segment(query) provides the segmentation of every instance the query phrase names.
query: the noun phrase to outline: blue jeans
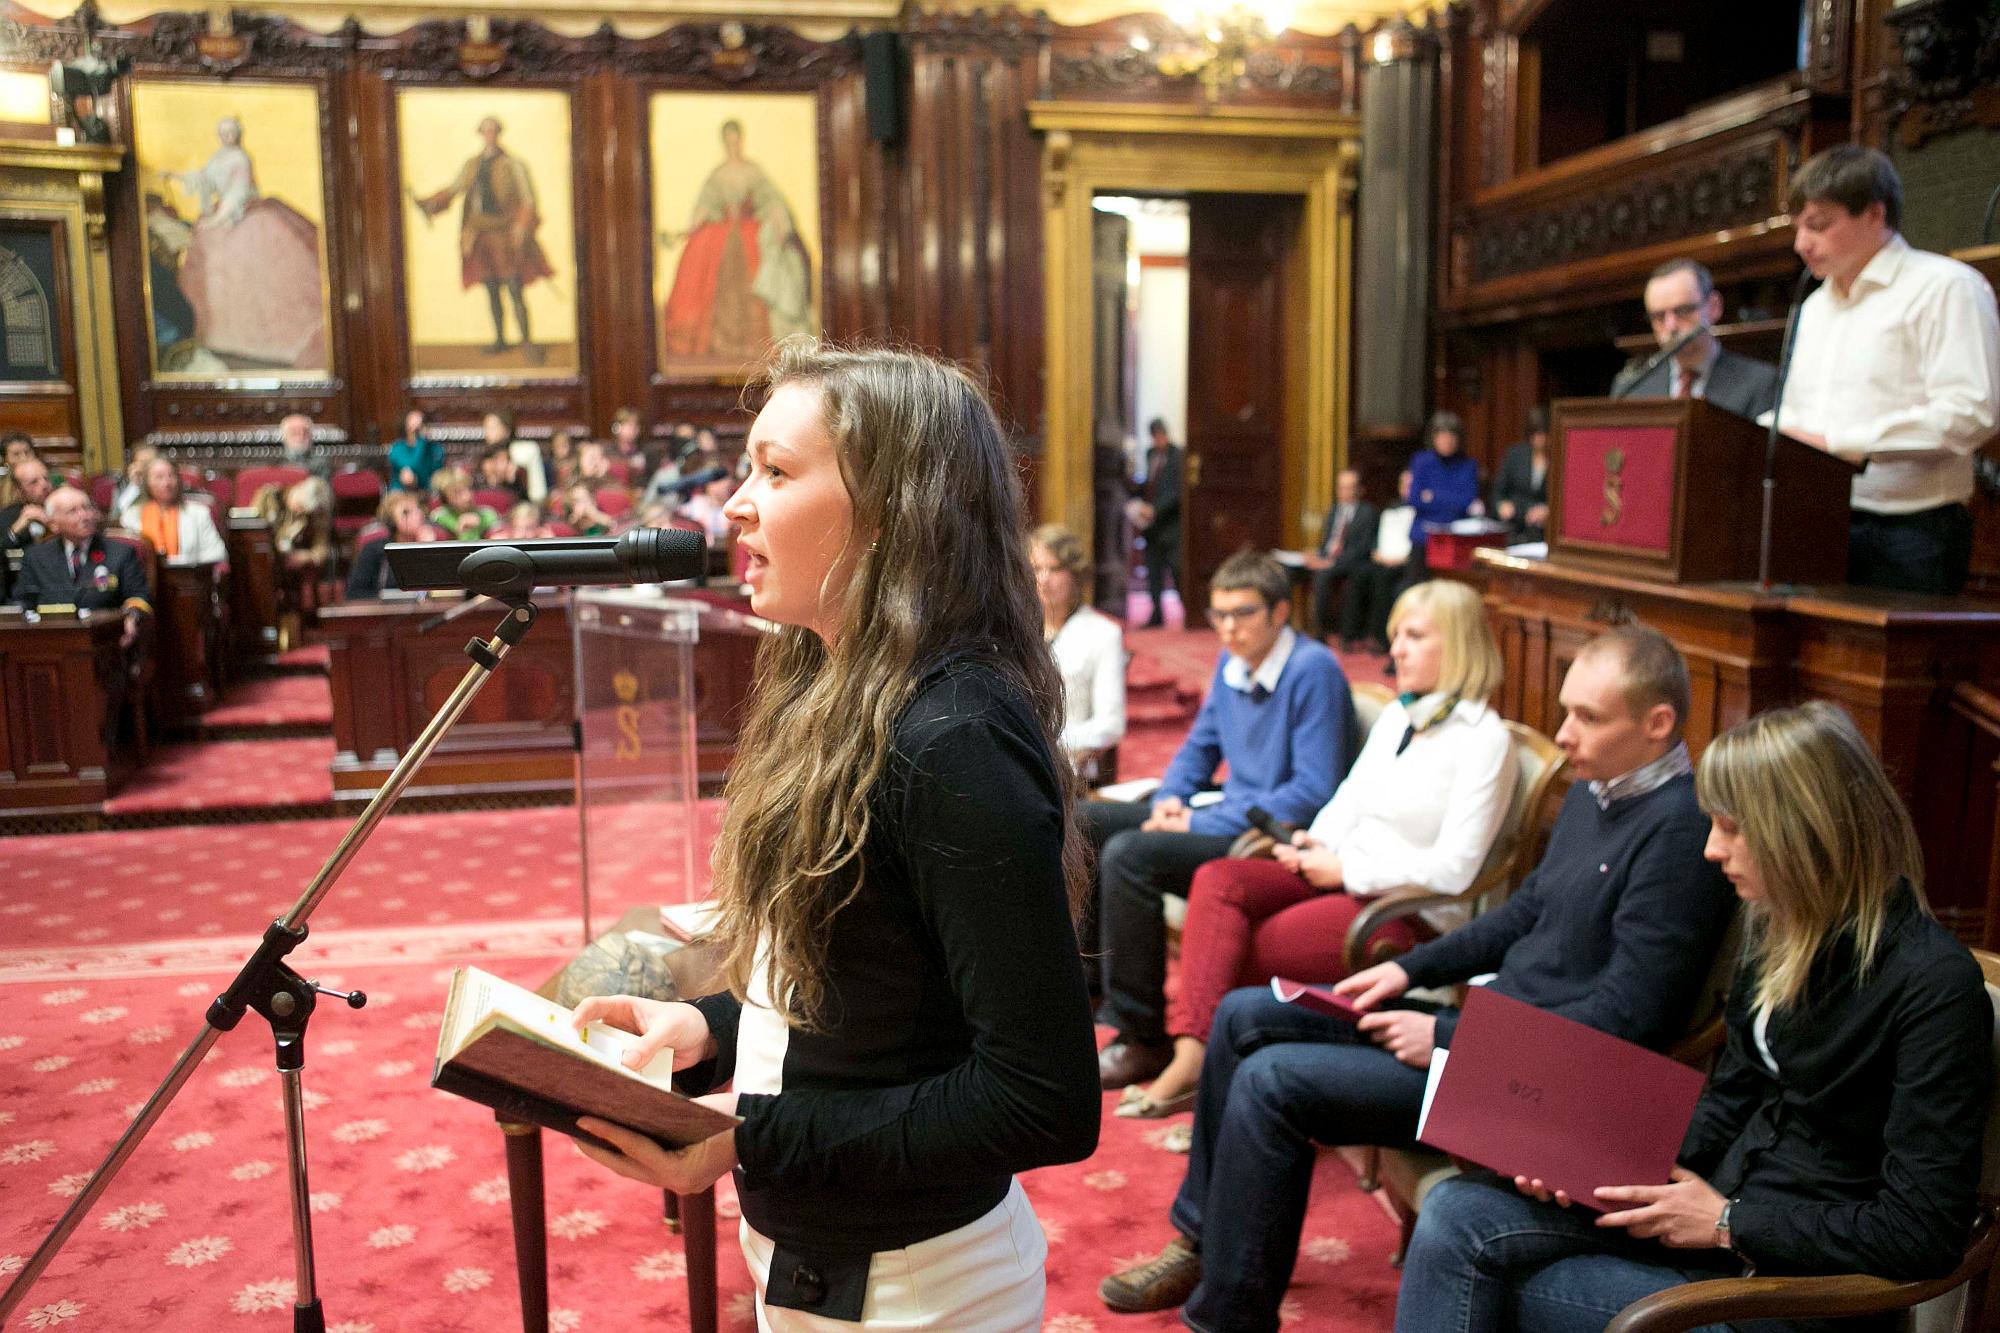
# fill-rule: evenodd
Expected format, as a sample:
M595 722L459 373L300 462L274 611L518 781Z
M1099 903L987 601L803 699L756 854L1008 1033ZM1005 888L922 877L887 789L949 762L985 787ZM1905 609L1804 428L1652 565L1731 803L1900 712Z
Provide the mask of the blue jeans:
M1539 1203L1490 1173L1476 1172L1441 1182L1425 1200L1405 1261L1397 1309L1396 1333L1468 1333L1510 1330L1538 1333L1600 1333L1611 1318L1639 1298L1691 1281L1742 1275L1742 1263L1726 1251L1682 1251L1594 1227L1596 1212ZM1739 1327L1773 1333L1801 1326L1761 1320L1746 1326L1708 1326L1708 1333Z
M1402 1064L1359 1034L1351 1023L1279 1002L1266 987L1233 990L1222 1002L1211 1030L1199 1086L1188 1171L1172 1210L1172 1221L1201 1251L1204 1276L1183 1310L1183 1321L1204 1333L1269 1333L1279 1327L1278 1308L1295 1264L1315 1160L1315 1143L1411 1145L1427 1074Z

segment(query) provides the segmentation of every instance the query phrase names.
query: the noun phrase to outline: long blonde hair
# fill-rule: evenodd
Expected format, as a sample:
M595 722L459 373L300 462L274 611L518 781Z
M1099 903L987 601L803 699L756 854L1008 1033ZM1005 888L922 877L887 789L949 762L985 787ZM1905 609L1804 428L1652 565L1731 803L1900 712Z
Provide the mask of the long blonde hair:
M1747 948L1758 965L1756 1005L1779 1010L1802 1000L1814 962L1825 945L1845 934L1853 940L1856 970L1864 981L1874 963L1897 884L1906 880L1922 904L1923 855L1912 821L1882 767L1847 714L1831 703L1819 701L1767 711L1722 733L1705 750L1697 774L1697 795L1703 810L1738 824L1758 868L1765 890L1762 900L1751 905Z
M1427 610L1442 644L1437 692L1468 701L1487 702L1503 681L1503 662L1478 592L1462 582L1441 579L1418 583L1405 590L1394 602L1387 625L1392 639L1402 620L1413 610Z
M774 1004L789 1024L811 1028L827 1019L826 938L831 920L860 890L873 798L892 754L895 724L933 664L956 657L976 658L1017 689L1036 715L1059 784L1065 887L1074 911L1087 889L1085 853L1071 810L1075 775L1058 757L1063 714L1061 680L1046 646L1022 529L1020 486L1010 449L980 389L958 368L919 354L883 349L845 349L797 338L781 345L757 387L816 385L854 515L835 569L851 554L854 564L831 645L809 630L791 626L766 641L758 657L754 700L725 789L726 811L713 867L726 981L739 996L745 995L760 945L768 946Z

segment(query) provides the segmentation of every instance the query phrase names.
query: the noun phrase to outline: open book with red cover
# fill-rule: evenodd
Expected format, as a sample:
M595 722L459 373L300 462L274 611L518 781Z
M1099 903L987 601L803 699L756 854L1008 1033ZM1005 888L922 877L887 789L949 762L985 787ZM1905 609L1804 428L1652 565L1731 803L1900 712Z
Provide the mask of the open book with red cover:
M1598 1186L1667 1184L1705 1081L1701 1073L1653 1051L1539 1009L1482 985L1471 988L1448 1051L1436 1051L1418 1140L1509 1177L1524 1176L1566 1193L1576 1204L1602 1212L1611 1210L1592 1193Z

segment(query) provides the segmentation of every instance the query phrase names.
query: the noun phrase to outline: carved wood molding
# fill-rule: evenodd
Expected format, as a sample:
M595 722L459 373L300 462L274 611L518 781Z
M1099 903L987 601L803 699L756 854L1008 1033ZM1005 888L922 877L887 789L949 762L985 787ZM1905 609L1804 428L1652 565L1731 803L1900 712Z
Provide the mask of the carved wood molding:
M1889 129L1907 146L1914 148L1933 135L1971 126L2000 126L2000 9L1977 0L1915 0L1892 10L1886 17L1899 57L1887 75L1885 90Z
M1548 205L1484 214L1472 226L1469 257L1471 281L1484 282L1668 241L1699 236L1765 220L1781 211L1777 146L1767 137L1751 143L1734 143L1716 151L1651 170L1629 171Z
M984 55L1010 62L1037 57L1056 29L1045 12L1025 13L1012 7L992 10L918 12L907 17L903 31L905 38L915 52L951 55Z
M1167 72L1193 46L1185 32L1162 14L1140 14L1079 29L1056 29L1051 38L1047 95L1082 100L1199 100L1203 89L1196 72ZM1360 37L1352 24L1331 38L1300 38L1295 34L1251 51L1221 101L1299 101L1322 105L1330 102L1352 110L1355 87L1354 70Z
M810 86L848 71L859 65L859 42L852 35L832 42L815 42L779 25L731 21L680 25L646 41L617 41L611 64L619 73L704 81L727 86L755 80L762 86Z

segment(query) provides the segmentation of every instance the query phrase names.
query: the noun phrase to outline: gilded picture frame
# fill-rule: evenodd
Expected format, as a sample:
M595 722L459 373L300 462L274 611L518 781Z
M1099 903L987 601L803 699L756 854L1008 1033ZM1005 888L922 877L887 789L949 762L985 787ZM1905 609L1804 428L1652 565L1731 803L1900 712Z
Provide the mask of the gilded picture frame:
M580 369L578 254L570 93L559 89L404 87L396 92L403 274L409 362L412 382L516 382L575 379Z
M151 375L154 380L205 383L330 379L335 374L327 239L321 91L315 84L242 80L220 82L138 78L131 87L133 151L144 238L143 281Z
M653 311L659 374L666 381L740 381L763 358L772 343L792 334L816 334L821 330L822 282L819 99L815 93L731 93L660 91L649 98L650 192L653 227Z

